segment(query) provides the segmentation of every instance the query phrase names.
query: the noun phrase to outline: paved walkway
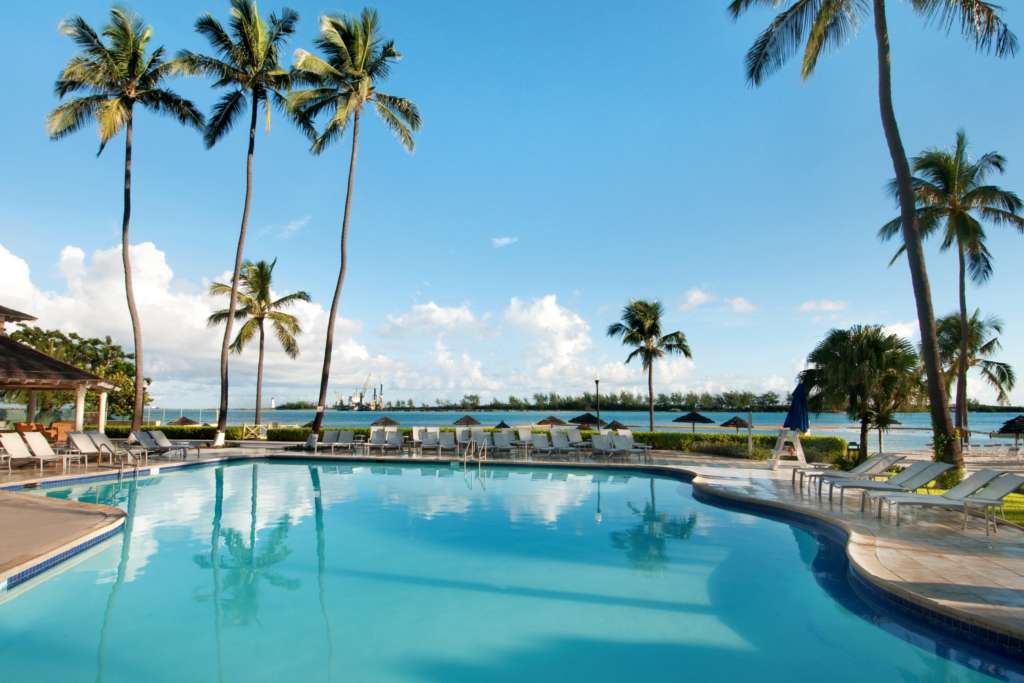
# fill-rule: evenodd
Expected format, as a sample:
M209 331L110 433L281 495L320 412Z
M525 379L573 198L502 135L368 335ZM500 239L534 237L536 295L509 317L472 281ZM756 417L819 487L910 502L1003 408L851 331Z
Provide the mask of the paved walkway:
M899 527L859 511L859 498L849 496L845 510L813 495L793 490L788 467L772 472L767 464L727 458L655 451L652 463L697 473L694 485L717 495L798 512L839 526L849 533L848 554L853 566L873 583L912 602L1016 638L1024 639L1024 529L1002 523L997 534L986 537L982 520L973 518L966 531L961 530L961 516L944 510L915 509L912 521L905 511L903 525ZM0 576L4 570L110 523L113 509L0 492ZM281 451L247 448L202 451L201 459L256 457ZM24 470L11 475L0 474L0 485L38 479L38 470ZM85 473L78 471L60 477L96 475L95 465ZM175 462L152 461L163 469L175 466ZM391 460L408 462L408 458L387 458Z

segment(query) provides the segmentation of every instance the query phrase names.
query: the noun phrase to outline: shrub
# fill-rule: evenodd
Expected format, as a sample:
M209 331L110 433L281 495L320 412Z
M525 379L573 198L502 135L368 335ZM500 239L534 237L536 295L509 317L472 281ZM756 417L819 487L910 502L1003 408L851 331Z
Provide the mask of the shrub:
M747 458L747 436L742 434L666 433L634 432L636 441L648 444L657 449L683 451L728 457ZM825 436L821 437L808 436L800 438L808 462L820 462L839 463L847 452L847 442L838 437ZM758 460L769 459L777 437L770 435L754 435L752 439L753 443L753 457Z

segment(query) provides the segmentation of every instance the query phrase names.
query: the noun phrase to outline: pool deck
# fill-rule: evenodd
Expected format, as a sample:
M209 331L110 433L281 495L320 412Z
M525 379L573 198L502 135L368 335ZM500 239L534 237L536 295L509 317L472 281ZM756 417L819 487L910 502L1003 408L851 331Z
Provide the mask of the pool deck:
M961 515L947 511L922 508L904 511L904 522L900 527L859 511L859 497L849 496L844 510L815 495L793 490L788 466L773 472L766 464L719 457L656 451L651 458L652 469L692 474L695 491L703 497L756 510L828 525L847 534L847 553L853 570L866 582L907 604L956 620L959 629L971 624L999 637L1024 643L1024 529L1002 522L997 533L986 537L982 519L972 517L966 531L961 530ZM0 591L9 577L31 565L54 557L122 525L124 513L114 508L0 491ZM89 471L38 477L38 471L22 470L10 475L0 472L0 487L117 473L91 466ZM201 461L245 459L269 456L309 459L310 454L248 448L201 452ZM398 462L410 462L410 458L386 457L361 458L345 455L338 459ZM544 461L515 460L514 464L560 465L581 466L579 462ZM155 461L150 463L164 472L182 466L180 461ZM412 462L450 462L452 458L423 457ZM634 469L637 465L611 465L586 462L582 465Z

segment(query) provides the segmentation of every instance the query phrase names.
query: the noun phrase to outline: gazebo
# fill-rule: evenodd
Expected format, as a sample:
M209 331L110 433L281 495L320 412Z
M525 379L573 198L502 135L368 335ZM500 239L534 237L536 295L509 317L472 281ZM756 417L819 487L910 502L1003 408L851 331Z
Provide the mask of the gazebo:
M98 430L104 432L106 425L108 392L116 387L104 379L54 358L0 334L0 390L26 391L30 396L37 391L70 391L75 393L75 431L81 431L84 425L86 391L98 391ZM17 319L6 315L12 310L0 307L0 322Z

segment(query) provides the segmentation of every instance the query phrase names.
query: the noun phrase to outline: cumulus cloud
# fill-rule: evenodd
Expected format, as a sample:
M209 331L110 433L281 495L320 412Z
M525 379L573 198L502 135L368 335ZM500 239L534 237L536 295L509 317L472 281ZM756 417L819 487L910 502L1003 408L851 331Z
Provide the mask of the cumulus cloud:
M848 306L847 302L839 300L824 299L805 301L800 305L799 310L802 313L836 313L844 311Z
M591 347L590 328L587 322L578 314L558 304L556 295L551 294L527 302L513 296L505 312L505 321L523 330L533 338L531 358L535 359L534 370L541 379L550 380L566 371L578 368L581 363L580 356Z
M493 247L498 249L510 246L518 242L520 238L511 236L504 236L500 237L494 237L490 239Z
M500 383L484 374L481 362L472 358L468 353L464 352L458 355L453 354L445 345L442 339L438 338L434 347L436 364L441 372L441 384L439 388L448 389L458 389L476 392L480 391L494 392L500 389Z
M735 297L725 299L725 302L732 312L744 314L753 312L757 309L752 302L743 297Z
M408 312L398 315L387 315L387 322L381 330L383 334L396 335L412 332L465 330L477 327L489 317L486 313L482 318L478 318L466 304L456 307L443 307L432 301L425 304L414 304Z
M692 310L712 302L715 298L712 294L698 288L692 288L686 292L683 302L681 306L682 310Z
M919 337L919 326L917 320L892 323L883 326L883 330L889 334L894 334L912 340L917 340Z

